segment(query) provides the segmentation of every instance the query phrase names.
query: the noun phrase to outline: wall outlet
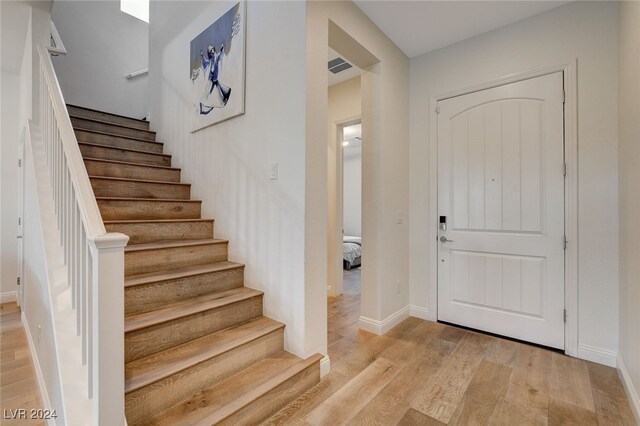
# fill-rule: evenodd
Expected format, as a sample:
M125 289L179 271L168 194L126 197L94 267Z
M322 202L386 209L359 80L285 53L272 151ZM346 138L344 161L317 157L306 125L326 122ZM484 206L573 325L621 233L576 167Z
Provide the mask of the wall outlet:
M272 163L270 169L270 179L273 180L277 180L278 178L278 163Z
M396 223L399 224L403 224L404 222L404 213L401 211L397 211L396 216Z
M401 284L400 280L396 280L395 285L395 292L396 294L400 294L401 290L400 285Z

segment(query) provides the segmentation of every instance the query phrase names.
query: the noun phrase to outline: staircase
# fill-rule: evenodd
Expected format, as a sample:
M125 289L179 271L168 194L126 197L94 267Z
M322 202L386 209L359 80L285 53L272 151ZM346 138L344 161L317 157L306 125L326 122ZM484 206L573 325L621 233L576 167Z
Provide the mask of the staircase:
M125 408L128 425L258 424L318 382L320 354L303 360L283 350L284 324L263 316L263 293L244 286L244 265L228 261L228 241L214 238L214 220L201 218L201 201L190 199L190 184L180 182L180 169L171 167L171 156L163 153L163 144L156 141L155 132L150 131L148 122L80 107L67 105L69 114L106 230L126 234L130 239L125 251Z

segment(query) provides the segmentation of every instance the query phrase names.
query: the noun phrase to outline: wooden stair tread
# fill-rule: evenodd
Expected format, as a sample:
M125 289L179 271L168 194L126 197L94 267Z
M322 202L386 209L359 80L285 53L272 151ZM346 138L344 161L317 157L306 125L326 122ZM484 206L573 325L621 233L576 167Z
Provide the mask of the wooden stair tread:
M155 272L133 275L125 277L125 287L129 287L176 279L180 278L214 272L222 271L244 267L244 264L228 261L224 261L205 265L198 265L175 269L168 271Z
M131 202L139 201L150 202L148 201L155 202L186 202L201 203L203 200L193 199L182 199L160 198L151 198L129 197L96 197L95 196L96 200L115 201L133 201Z
M157 184L169 185L184 186L191 186L191 184L189 183L176 182L166 181L146 180L142 179L136 179L116 177L104 176L91 176L90 174L89 178L99 180L121 181L128 182L146 183Z
M244 323L230 327L149 356L128 363L125 367L125 392L131 392L177 373L197 364L207 360L280 329L285 328L284 324L263 316Z
M129 220L125 219L117 220L105 220L103 224L133 224L156 223L171 223L194 222L213 222L215 219L197 218L199 219L139 219Z
M131 149L129 148L115 147L110 145L98 144L95 143L78 141L78 145L83 145L97 147L107 149L132 152L144 154L154 155L167 157L171 157L171 155L162 153L148 151ZM149 140L144 142L150 142ZM140 164L138 163L132 163L135 164Z
M67 103L66 106L70 106L74 108L86 110L113 116L137 121L144 123L149 123L148 121L143 119L139 119L132 117L127 116L109 112L99 110L87 107L71 104Z
M278 386L308 368L321 359L322 355L314 355L304 360L286 352L282 351L263 360L223 381L216 386L198 393L188 400L166 410L152 419L153 424L174 424L179 419L187 424L208 425L215 424L222 421L252 402L265 395Z
M70 118L71 118L103 124L118 127L125 128L131 130L139 131L156 134L156 132L154 131L142 129L137 128L118 123L114 123L107 121L91 118L84 117L77 115L73 114L69 114ZM132 119L129 117L120 117L123 118L127 118ZM81 130L87 130L82 128L78 128ZM136 118L132 120L137 120Z
M216 244L223 244L228 243L228 240L221 239L217 239L213 238L213 239L185 240L162 241L150 243L138 244L134 246L129 246L125 247L125 253L128 252L148 250L165 249L169 248L193 246L201 245Z
M147 424L160 425L188 424L193 425L209 425L216 424L229 417L254 401L266 395L278 386L320 361L322 356L317 354L303 360L289 353L282 351L263 360L233 375L214 386L200 392L188 399L152 417Z
M217 308L262 295L263 292L245 287L241 287L225 291L205 295L189 299L184 301L169 305L163 308L151 311L129 315L125 317L125 333L131 332L195 314Z
M73 127L74 131L79 131L115 137L124 139L135 140L133 141L148 143L160 145L165 145L161 142L138 138L131 136L114 133L79 127ZM146 132L146 130L135 129L137 130Z
M130 162L114 160L89 157L83 157L83 160L88 161L100 162L116 164L135 166L140 167L144 167L162 169L178 171L182 168L170 167L171 166L154 165Z

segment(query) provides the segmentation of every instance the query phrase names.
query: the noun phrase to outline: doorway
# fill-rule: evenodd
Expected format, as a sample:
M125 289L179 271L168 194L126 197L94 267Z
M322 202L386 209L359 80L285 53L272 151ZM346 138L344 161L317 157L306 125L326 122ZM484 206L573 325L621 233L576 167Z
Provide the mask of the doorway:
M328 350L331 355L335 344L345 338L352 338L357 332L361 309L362 221L362 174L361 71L344 56L329 48L328 67L328 139L327 143L328 155L328 219L327 306Z
M449 322L564 350L565 239L564 106L563 72L544 75L438 101L437 132L438 156L438 320Z

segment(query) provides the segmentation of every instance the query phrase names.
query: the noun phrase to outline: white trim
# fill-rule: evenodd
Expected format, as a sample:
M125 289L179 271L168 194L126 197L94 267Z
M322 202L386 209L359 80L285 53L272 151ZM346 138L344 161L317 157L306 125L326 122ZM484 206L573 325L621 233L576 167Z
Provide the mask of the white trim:
M147 68L145 68L143 69L129 73L130 74L125 75L125 79L131 79L138 76L145 75L149 73L149 69Z
M617 367L617 353L609 350L592 346L585 344L580 343L578 346L578 358L615 368Z
M67 51L63 43L53 20L50 20L50 35L54 42L56 46L47 46L47 50L52 54L57 55L66 55Z
M41 399L43 405L43 409L48 410L52 409L44 378L35 347L25 313L23 310L21 313L21 320L23 327L24 327L28 342L30 354L36 376ZM55 423L53 419L47 419L47 425L54 425Z
M622 382L626 393L629 399L631 408L635 416L637 423L640 424L640 396L638 392L634 386L630 376L626 367L620 354L617 354L617 370Z
M320 361L320 376L321 378L330 373L330 360L329 355L325 355Z
M367 331L380 335L384 334L392 328L399 324L401 322L409 317L410 309L408 305L401 309L381 321L362 316L359 319L359 327Z
M430 125L429 138L430 176L429 259L431 265L429 279L429 314L431 320L437 320L437 267L438 263L437 230L438 167L437 160L437 116L436 109L438 101L458 96L562 71L564 76L565 104L565 161L567 165L567 174L565 182L565 232L568 242L565 258L565 306L567 313L565 328L565 353L574 357L578 356L578 219L578 155L577 122L577 60L573 58L562 63L536 70L513 74L464 89L429 97L429 117Z
M15 291L11 291L0 293L0 304L2 304L12 302L16 302L17 300L17 291L13 290Z
M422 319L427 320L431 320L429 308L422 307L414 305L410 305L409 307L410 311L410 316L413 317Z

